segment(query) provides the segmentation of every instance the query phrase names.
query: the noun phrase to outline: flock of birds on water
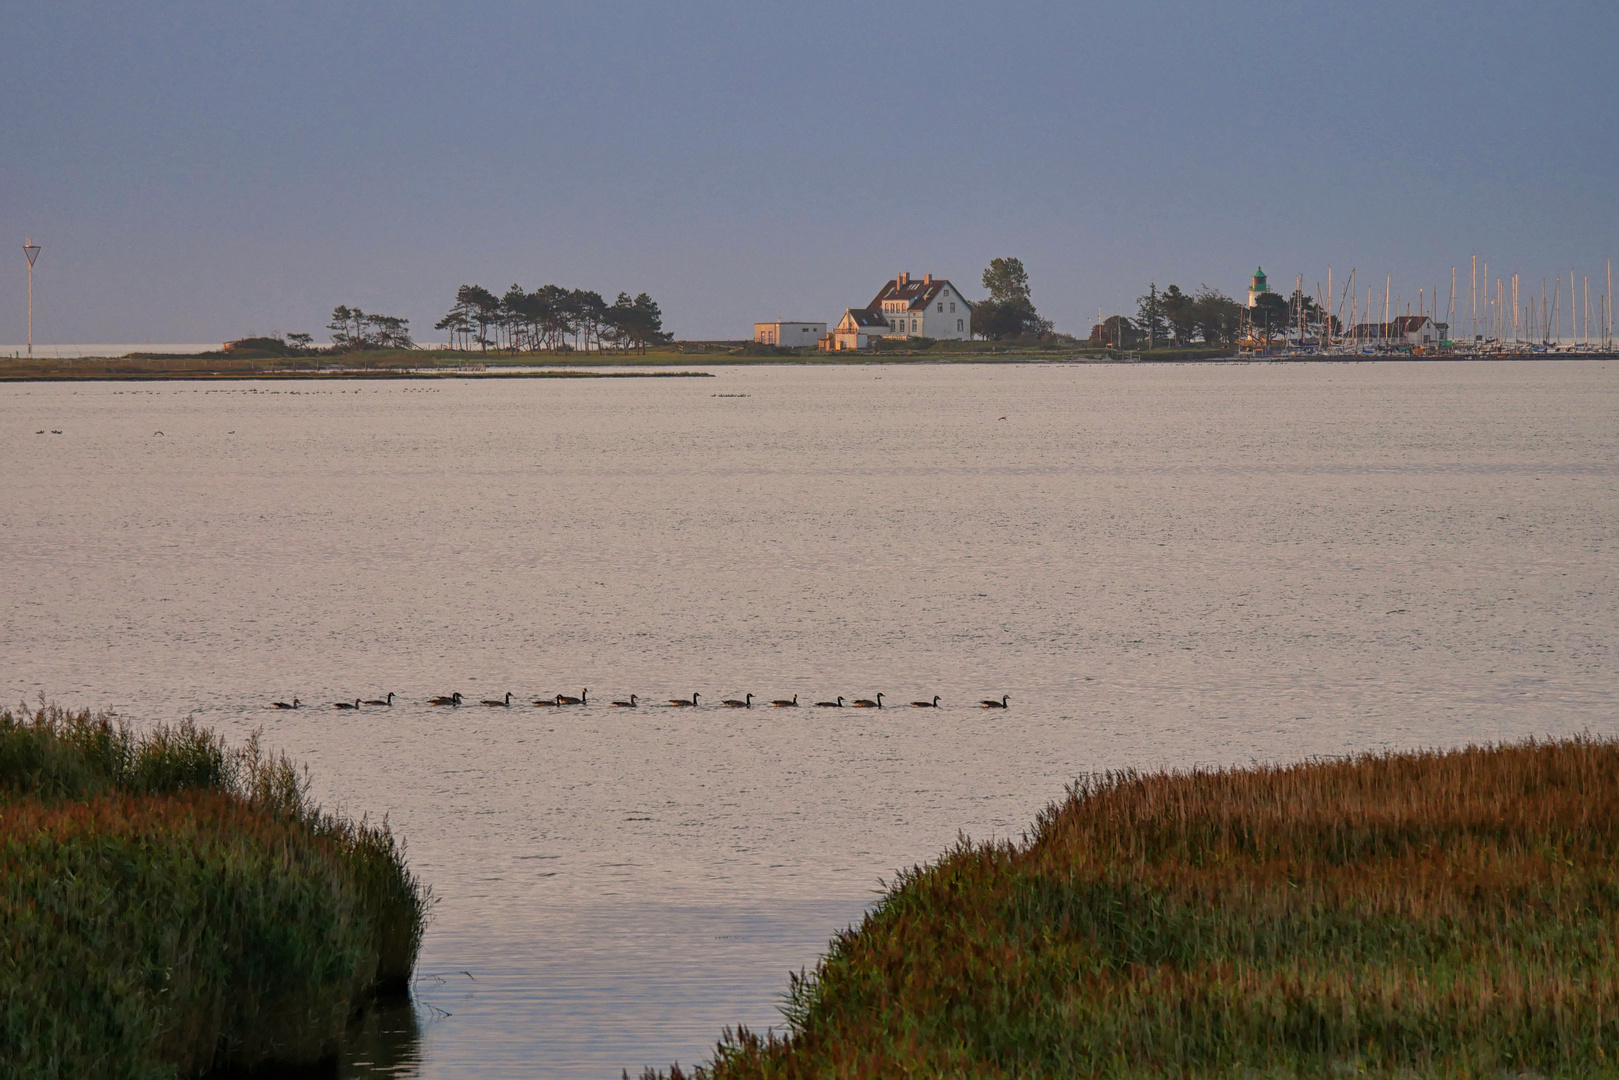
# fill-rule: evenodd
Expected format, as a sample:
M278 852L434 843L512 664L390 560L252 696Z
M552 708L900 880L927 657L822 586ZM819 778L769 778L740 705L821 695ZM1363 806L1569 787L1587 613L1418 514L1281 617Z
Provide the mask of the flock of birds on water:
M834 700L813 702L813 708L884 708L884 693L877 693L873 699L861 698L846 702L841 695ZM531 706L560 708L588 705L589 689L585 688L578 697L560 695L532 700ZM396 695L390 691L385 698L335 702L330 707L339 710L358 710L364 707L392 707ZM459 692L429 698L427 705L457 708L467 703ZM666 700L662 707L679 708L699 708L699 694L694 692L690 699L676 698ZM753 694L749 693L742 699L729 698L721 701L721 707L740 709L753 707ZM511 708L514 696L508 691L502 699L482 699L478 705L494 708ZM1008 709L1009 695L1004 695L998 700L986 698L978 701L978 707L988 709ZM271 703L271 707L280 711L311 707L294 697L291 702L277 701ZM632 693L627 700L612 700L609 706L619 708L639 708L641 703L637 695ZM768 702L769 707L784 708L801 707L796 693L791 699L776 699ZM935 694L931 700L920 700L909 702L912 708L940 708L940 697Z

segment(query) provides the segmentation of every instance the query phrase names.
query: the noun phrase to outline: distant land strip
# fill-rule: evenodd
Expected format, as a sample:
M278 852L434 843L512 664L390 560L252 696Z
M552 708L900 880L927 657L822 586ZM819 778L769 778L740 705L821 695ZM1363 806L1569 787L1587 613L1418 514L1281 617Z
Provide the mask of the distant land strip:
M479 371L457 370L426 371L370 370L340 371L234 371L206 372L179 370L122 372L114 371L0 373L0 382L157 381L411 380L480 379L657 378L714 377L713 373L696 371L593 371L568 369L539 371Z

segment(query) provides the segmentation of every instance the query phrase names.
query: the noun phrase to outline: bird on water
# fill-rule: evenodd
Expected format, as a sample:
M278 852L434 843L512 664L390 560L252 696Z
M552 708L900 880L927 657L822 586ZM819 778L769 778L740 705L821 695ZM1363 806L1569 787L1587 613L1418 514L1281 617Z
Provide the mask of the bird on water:
M462 701L462 695L458 692L454 692L452 695L435 697L429 700L429 704L435 706L447 706L458 707Z
M533 705L544 707L556 707L560 706L560 695L555 696L557 697L537 699L532 702Z
M387 706L391 707L393 703L394 693L389 691L386 700L378 699L367 700L362 703L368 706Z
M921 708L938 708L940 697L936 694L931 701L914 701L911 703L912 707Z
M332 708L344 710L356 710L360 708L360 699L355 699L354 703L342 702L333 703Z
M291 703L278 701L272 703L272 707L276 709L295 709L300 707L300 703L298 698L294 697Z
M1004 709L1008 707L1007 703L1009 695L1003 695L1002 699L998 701L991 699L984 699L980 701L981 708L993 708Z
M695 691L690 700L680 699L669 699L667 704L671 707L697 707L698 701L698 695Z
M588 692L588 688L581 690L581 695L577 698L558 694L556 702L560 705L581 705L587 703Z
M836 701L823 701L815 703L815 707L828 708L840 708L844 707L844 700L840 695Z
M638 708L638 703L637 695L632 693L627 701L616 700L611 702L611 707L630 708Z
M799 707L796 693L791 700L781 699L772 700L770 703L773 707Z
M730 699L726 699L721 703L725 706L731 708L751 708L751 703L752 695L750 693L745 696L746 700Z
M866 699L857 699L851 703L851 707L862 708L882 708L882 699L884 695L881 693L877 693L876 700Z
M512 695L510 692L506 692L504 700L498 699L483 699L480 704L490 707L508 707L509 709Z

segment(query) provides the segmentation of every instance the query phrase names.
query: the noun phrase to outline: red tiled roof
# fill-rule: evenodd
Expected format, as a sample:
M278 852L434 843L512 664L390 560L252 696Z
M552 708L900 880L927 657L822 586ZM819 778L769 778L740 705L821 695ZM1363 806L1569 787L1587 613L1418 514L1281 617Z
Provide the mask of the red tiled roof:
M948 279L936 279L931 281L917 280L909 280L902 286L897 278L888 281L868 307L873 310L881 310L883 302L903 301L907 303L907 310L916 311L924 310L949 282ZM959 296L961 291L955 290Z

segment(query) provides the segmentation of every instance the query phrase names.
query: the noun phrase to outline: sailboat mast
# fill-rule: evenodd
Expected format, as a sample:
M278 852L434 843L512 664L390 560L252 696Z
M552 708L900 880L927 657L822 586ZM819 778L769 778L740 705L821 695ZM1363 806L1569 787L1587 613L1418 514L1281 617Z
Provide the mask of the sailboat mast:
M1477 338L1477 257L1475 253L1472 258L1470 289L1470 338Z
M1456 272L1457 268L1453 265L1451 280L1449 301L1447 313L1447 334L1453 335L1456 288Z

